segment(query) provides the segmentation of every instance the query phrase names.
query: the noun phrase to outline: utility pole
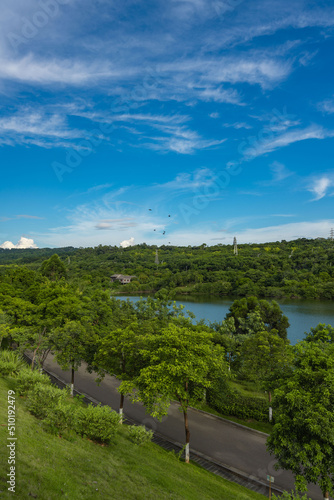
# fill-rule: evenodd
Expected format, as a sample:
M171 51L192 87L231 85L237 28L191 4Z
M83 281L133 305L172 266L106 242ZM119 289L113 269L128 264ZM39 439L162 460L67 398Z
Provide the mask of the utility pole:
M233 241L234 249L234 255L238 255L237 240L235 236Z
M330 236L329 239L333 241L334 239L334 228L331 228L330 232Z

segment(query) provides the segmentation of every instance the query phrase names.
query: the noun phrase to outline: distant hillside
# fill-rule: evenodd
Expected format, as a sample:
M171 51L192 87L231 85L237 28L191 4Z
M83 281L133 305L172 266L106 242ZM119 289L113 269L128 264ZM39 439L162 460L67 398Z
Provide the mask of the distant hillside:
M116 292L155 292L161 289L171 297L176 293L199 293L219 296L228 295L242 296L251 295L276 298L289 297L334 299L334 241L327 239L299 239L292 241L285 241L260 244L238 244L238 254L234 255L234 245L197 246L191 247L160 246L156 255L157 247L143 244L125 248L100 245L94 248L22 249L0 250L0 266L3 273L8 266L17 265L24 265L37 271L44 260L57 253L67 268L69 280L76 282L77 280L112 289ZM117 273L135 276L129 284L111 283L110 276Z

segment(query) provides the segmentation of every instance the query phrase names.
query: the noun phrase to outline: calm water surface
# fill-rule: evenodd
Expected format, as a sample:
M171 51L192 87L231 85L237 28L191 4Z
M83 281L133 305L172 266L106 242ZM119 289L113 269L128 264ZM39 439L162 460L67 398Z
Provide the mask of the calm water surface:
M332 301L318 301L281 299L277 300L284 314L288 317L290 325L288 332L288 337L291 343L294 344L303 339L305 332L309 332L311 328L317 326L320 322L334 326L334 305ZM177 305L183 304L185 308L195 314L196 320L204 319L207 322L222 321L234 299L226 297L224 298L217 298L205 296L177 296L176 301ZM117 296L116 299L126 300L127 298L135 302L141 298L138 296Z

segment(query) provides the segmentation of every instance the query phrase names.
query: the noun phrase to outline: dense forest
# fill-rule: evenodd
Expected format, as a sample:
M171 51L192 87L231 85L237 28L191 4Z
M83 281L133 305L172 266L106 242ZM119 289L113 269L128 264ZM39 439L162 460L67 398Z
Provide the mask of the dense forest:
M110 289L115 293L155 292L162 290L169 299L176 294L204 294L220 296L229 295L242 297L252 295L271 298L281 298L334 299L334 241L330 239L302 239L261 244L239 244L236 256L233 245L198 246L194 247L150 246L143 244L125 248L100 245L94 248L77 248L69 247L53 249L0 250L0 272L5 273L9 266L23 265L32 270L39 270L43 261L49 258L56 252L65 266L67 279L73 283L99 286L105 290ZM134 276L131 283L123 285L118 282L112 283L109 277L116 273Z

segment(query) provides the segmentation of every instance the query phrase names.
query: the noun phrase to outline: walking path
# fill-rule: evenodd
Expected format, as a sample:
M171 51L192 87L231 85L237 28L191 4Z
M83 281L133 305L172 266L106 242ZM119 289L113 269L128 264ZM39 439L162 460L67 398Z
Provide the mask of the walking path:
M274 485L282 490L291 490L294 486L293 476L289 471L274 470L275 459L266 450L266 441L267 435L265 434L217 417L208 413L189 408L190 444L190 459L192 450L211 458L216 461L262 482L267 483L267 475L274 476ZM168 440L179 443L185 443L183 416L176 403L172 403L167 414L160 422L145 413L145 408L140 404L133 404L126 399L124 406L125 415L136 422L156 431ZM119 382L115 377L107 376L98 387L95 381L96 375L87 373L83 366L75 374L75 389L118 411L120 396L117 390ZM70 371L62 371L50 356L44 364L45 369L55 374L68 384L70 380ZM314 500L322 500L323 497L319 488L314 485L309 485L308 496Z

